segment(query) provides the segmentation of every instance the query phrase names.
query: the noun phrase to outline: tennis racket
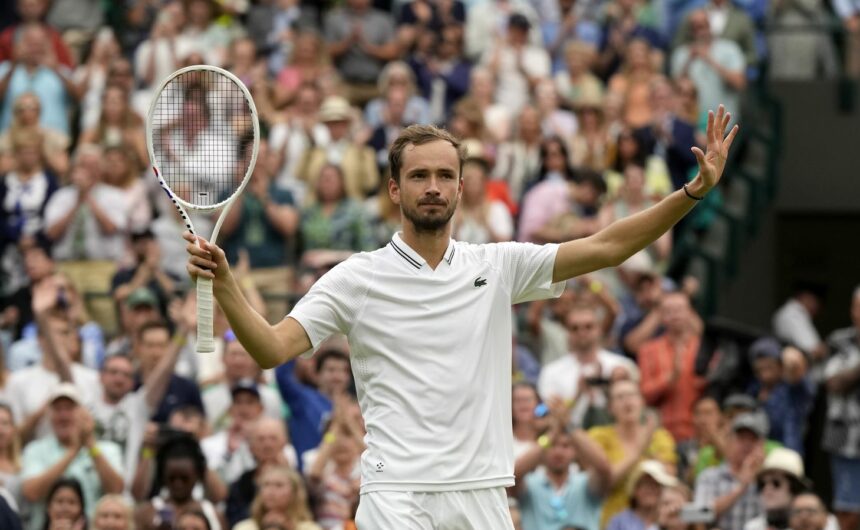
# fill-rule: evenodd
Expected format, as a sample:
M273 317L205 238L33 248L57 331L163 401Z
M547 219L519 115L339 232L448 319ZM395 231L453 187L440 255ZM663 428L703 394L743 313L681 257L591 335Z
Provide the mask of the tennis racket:
M153 96L146 120L147 146L154 174L180 214L188 230L197 236L187 210L209 212L222 209L209 240L214 243L227 213L250 179L255 166L260 136L257 110L248 89L236 76L220 68L206 65L194 65L177 70L161 82ZM214 310L212 279L197 278L197 353L214 352L213 322Z

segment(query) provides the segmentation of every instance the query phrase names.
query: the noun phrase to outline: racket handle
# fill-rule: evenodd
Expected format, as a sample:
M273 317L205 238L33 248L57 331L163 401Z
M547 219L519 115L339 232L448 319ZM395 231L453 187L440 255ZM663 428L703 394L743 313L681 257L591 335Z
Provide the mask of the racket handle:
M196 285L197 293L197 353L212 353L215 349L213 334L214 311L213 288L212 279L198 277Z

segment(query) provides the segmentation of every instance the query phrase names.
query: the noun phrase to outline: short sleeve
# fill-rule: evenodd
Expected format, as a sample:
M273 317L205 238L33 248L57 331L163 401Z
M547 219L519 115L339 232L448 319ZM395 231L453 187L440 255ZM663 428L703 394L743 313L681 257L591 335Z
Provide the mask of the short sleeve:
M296 320L304 329L311 341L313 350L317 349L320 343L329 337L339 333L348 335L366 295L371 280L372 270L369 256L360 254L351 257L333 268L321 277L301 299L287 316Z
M725 44L724 62L723 66L727 69L737 72L743 70L746 66L746 62L742 51L738 44L732 41L727 41Z
M39 450L43 444L39 443L35 443L27 445L23 452L21 466L21 479L26 480L39 475L48 467L49 463Z
M45 225L49 227L60 219L69 212L70 208L74 206L73 202L69 201L70 195L67 189L63 189L52 195L45 206L44 219Z
M538 245L527 243L506 242L488 246L495 251L496 256L490 256L494 264L501 272L510 290L512 304L516 304L535 300L558 297L564 289L565 282L552 283L552 275L558 248L557 244Z

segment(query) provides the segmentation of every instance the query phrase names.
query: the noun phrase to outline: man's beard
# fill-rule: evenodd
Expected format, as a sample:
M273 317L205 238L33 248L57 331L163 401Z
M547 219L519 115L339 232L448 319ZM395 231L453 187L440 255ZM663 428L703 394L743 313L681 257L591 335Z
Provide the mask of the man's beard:
M447 226L455 211L458 203L456 199L449 203L446 210L441 213L427 214L422 213L417 209L424 204L433 204L441 207L445 207L445 201L440 199L438 200L426 199L418 202L418 206L414 209L402 205L401 209L403 214L413 225L417 233L436 233L442 230Z

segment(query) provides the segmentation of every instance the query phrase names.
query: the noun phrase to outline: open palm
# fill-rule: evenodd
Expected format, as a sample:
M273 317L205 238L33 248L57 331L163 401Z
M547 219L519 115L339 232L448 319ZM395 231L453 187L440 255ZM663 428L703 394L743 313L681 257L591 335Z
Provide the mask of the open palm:
M726 136L725 132L731 119L731 115L725 110L724 106L720 105L715 115L713 111L709 111L706 136L707 140L706 151L704 152L698 147L693 147L692 150L697 159L699 167L699 173L706 190L710 190L720 181L725 165L730 147L739 129L736 124Z

